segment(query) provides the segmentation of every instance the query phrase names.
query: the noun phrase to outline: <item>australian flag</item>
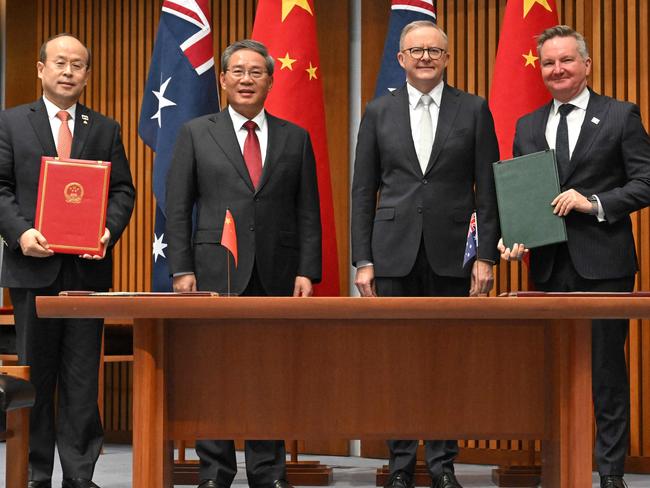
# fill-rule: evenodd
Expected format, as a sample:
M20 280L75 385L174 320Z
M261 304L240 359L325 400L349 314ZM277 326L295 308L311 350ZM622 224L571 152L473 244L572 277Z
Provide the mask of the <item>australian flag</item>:
M391 12L379 76L378 76L375 94L375 98L383 95L400 87L405 83L406 77L403 69L396 58L399 51L399 40L402 29L411 22L419 20L425 20L436 22L436 14L434 0L391 0Z
M143 141L154 150L153 187L156 204L153 252L153 277L152 290L157 291L171 291L171 282L165 252L165 194L166 180L178 131L184 123L199 116L219 111L219 104L215 73L209 7L209 0L164 0L157 35L142 103L138 132Z
M476 212L473 212L471 216L468 231L466 245L463 262L463 267L467 266L467 263L473 260L477 256L478 238L477 221L476 216Z

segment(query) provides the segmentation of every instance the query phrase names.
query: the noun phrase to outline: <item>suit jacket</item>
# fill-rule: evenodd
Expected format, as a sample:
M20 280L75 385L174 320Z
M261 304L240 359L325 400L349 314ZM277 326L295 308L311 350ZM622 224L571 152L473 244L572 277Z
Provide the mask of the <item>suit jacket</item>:
M240 293L246 288L255 263L264 288L269 295L288 296L292 294L296 275L305 276L317 283L321 278L321 231L319 201L314 154L308 133L304 129L266 113L269 144L258 189L253 187L228 111L224 111L195 119L184 125L179 132L167 181L166 227L170 273L194 272L199 290L227 292L228 266L227 250L220 245L226 209L230 209L235 222L238 245L238 267L230 260L231 293ZM193 231L192 214L196 205L195 227Z
M430 266L436 274L454 277L468 277L472 266L462 267L470 217L476 208L479 235L478 258L496 260L499 230L493 174L491 164L499 159L498 145L492 117L485 100L445 85L443 91L436 133L428 166L423 174L416 154L410 124L407 86L369 102L359 130L352 193L352 263L367 260L373 262L376 277L404 277L412 268L423 238Z
M52 284L59 272L63 258L59 253L47 258L36 258L24 256L18 242L23 232L34 227L34 221L41 162L41 156L56 156L57 152L44 102L40 99L32 103L16 107L0 113L0 233L8 245L4 255L0 284L7 287L26 288L40 288ZM129 221L134 205L135 194L129 166L121 139L119 123L77 103L71 158L80 159L112 161L106 223L111 235L111 241L105 258L101 260L74 259L80 289L107 290L112 284L112 246L119 238Z
M572 263L579 274L586 279L612 279L633 276L637 269L637 264L631 222L629 214L650 204L650 139L642 124L638 106L627 102L622 102L591 91L585 117L571 160L567 177L561 184L561 192L572 188L586 196L597 195L604 210L606 222L599 222L594 216L573 211L565 217L568 239L567 244ZM516 156L548 149L545 133L548 118L552 102L518 120L513 151ZM531 250L530 259L533 281L543 283L549 279L553 266L557 245L551 245Z

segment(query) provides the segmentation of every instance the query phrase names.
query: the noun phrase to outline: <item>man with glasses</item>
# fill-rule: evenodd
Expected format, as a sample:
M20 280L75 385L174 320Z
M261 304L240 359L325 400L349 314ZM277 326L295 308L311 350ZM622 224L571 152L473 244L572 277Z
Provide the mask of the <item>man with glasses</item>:
M275 117L264 110L264 103L273 84L274 61L263 44L250 40L242 40L229 45L222 54L220 83L227 96L229 107L224 111L195 119L183 126L179 132L167 181L167 224L168 256L175 291L206 290L250 296L286 296L304 297L312 295L312 285L321 279L321 225L315 161L309 134L302 128ZM252 488L287 488L284 442L246 440L245 445L248 482ZM237 470L234 442L230 441L200 441L195 445L200 461L200 488L226 488L230 486ZM226 210L231 212L237 231L238 262L235 266L227 257L228 250L221 244ZM194 226L192 217L195 206L197 211Z
M405 26L401 34L398 60L406 72L407 85L373 101L368 105L359 130L352 190L352 260L357 269L355 283L362 296L472 296L488 293L493 283L492 265L498 256L495 248L499 234L496 201L491 163L500 159L492 116L485 100L458 90L445 83L443 77L449 59L447 36L438 26L428 21L417 21ZM434 488L457 488L461 486L454 475L453 461L458 452L458 443L452 440L426 440L425 445L426 460ZM390 440L388 444L390 451L390 479L387 488L412 488L418 440ZM463 266L469 221L475 209L477 214L478 236L477 259L469 266ZM406 351L396 351L395 365L406 373L422 366L411 362Z
M0 285L10 288L17 334L17 349L20 363L30 366L31 380L36 389L36 403L31 410L29 452L29 488L50 488L56 443L63 472L63 488L97 488L91 480L103 440L103 434L98 407L98 375L103 323L101 319L40 319L36 316L35 297L41 295L56 295L63 290L108 290L112 284L112 249L130 220L135 198L135 193L118 123L78 103L89 77L91 61L90 51L75 37L69 34L58 34L43 43L36 67L43 91L42 99L0 113L0 233L6 242ZM47 237L33 227L42 156L108 161L112 162L105 231L102 237L103 251L97 255L55 254L48 246Z

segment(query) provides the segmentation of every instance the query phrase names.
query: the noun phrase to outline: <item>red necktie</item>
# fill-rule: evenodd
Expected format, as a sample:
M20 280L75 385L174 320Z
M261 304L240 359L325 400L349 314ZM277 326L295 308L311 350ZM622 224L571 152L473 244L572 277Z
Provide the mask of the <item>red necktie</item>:
M255 131L258 125L252 120L249 120L242 125L248 132L247 136L244 143L243 156L252 182L254 187L257 188L262 171L262 158L259 140Z
M67 111L59 111L55 116L61 120L61 125L59 129L58 135L57 152L60 159L69 159L70 157L72 142L72 134L69 127L68 122L70 115Z

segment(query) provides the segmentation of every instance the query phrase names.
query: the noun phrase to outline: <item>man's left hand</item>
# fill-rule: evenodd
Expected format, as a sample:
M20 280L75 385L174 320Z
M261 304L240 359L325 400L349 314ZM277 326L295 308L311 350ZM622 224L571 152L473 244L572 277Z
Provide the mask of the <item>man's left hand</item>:
M570 189L559 194L551 203L554 208L553 213L561 217L565 216L573 210L583 213L590 214L592 211L592 205L585 196L573 189Z
M295 278L295 282L293 294L294 297L307 297L312 296L313 292L313 286L310 278L302 276L298 276Z
M470 296L486 295L492 288L494 280L493 273L493 264L485 261L476 260L473 264L471 278Z
M101 249L101 253L96 255L86 254L79 256L84 259L100 260L105 258L106 253L108 244L110 240L111 235L109 230L105 227L105 231L100 241Z

